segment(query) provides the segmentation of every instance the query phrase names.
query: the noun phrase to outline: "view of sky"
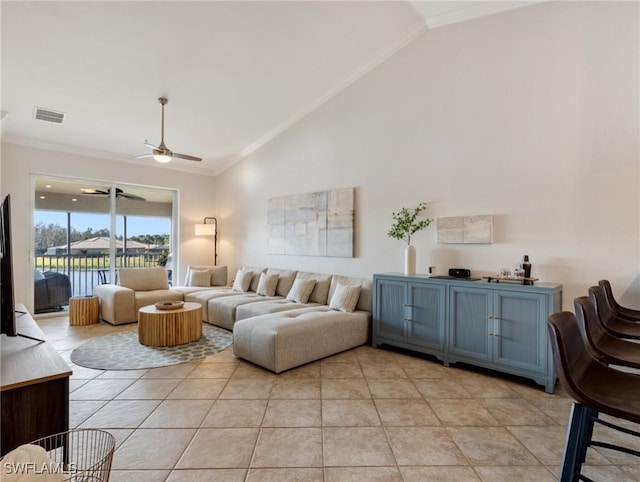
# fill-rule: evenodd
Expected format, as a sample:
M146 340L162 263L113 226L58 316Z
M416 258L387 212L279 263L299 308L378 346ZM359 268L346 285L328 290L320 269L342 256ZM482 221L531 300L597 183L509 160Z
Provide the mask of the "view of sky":
M149 234L153 235L158 234L170 234L171 224L171 220L167 218L132 216L127 216L127 237ZM94 231L105 228L109 229L110 222L108 214L101 214L72 213L71 218L71 226L81 232L86 231L90 226ZM67 216L66 212L58 212L41 210L35 212L35 223L55 224L66 227L67 223ZM116 230L118 235L123 234L123 216L117 216Z

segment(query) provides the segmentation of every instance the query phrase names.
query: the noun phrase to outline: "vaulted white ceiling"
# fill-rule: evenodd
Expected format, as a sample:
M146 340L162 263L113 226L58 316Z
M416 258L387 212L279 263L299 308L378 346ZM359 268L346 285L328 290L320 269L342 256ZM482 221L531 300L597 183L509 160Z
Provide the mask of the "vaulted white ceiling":
M2 110L8 113L2 122L3 141L153 165L155 160L132 160L137 155L149 153L143 142L159 144L161 107L156 98L166 96L165 143L173 151L203 157L202 163L175 159L166 167L196 172L219 173L305 116L428 29L533 3L523 2L451 1L447 2L357 1L216 2L212 1L136 2L1 2L1 66ZM65 123L59 125L33 119L35 106L66 113Z

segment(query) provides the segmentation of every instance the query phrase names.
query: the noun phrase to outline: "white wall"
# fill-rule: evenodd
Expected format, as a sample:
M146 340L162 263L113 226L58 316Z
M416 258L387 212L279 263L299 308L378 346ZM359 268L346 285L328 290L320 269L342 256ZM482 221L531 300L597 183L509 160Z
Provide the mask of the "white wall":
M33 226L31 211L33 205L31 179L32 173L102 180L178 189L180 216L179 223L180 265L177 279L184 280L186 268L189 264L213 264L213 239L194 236L194 225L207 216L215 215L215 177L190 174L164 169L152 164L148 167L132 164L4 143L2 147L1 174L1 191L3 196L10 193L12 200L12 228L16 302L24 303L30 311L33 305L32 256L33 250L29 243Z
M495 242L491 245L437 245L435 225L415 236L419 272L434 264L441 273L450 267L469 267L476 275L495 274L502 267L515 267L525 253L531 257L534 277L564 284L564 308L572 310L572 298L586 294L586 289L603 277L611 280L616 292L627 304L640 305L638 272L640 251L639 180L639 19L637 2L582 2L546 3L429 31L317 111L219 177L216 192L221 235L222 261L233 269L242 264L287 267L370 277L375 272L402 271L404 243L386 237L393 211L428 201L430 217L488 214L495 215ZM268 255L267 250L267 200L271 197L351 186L357 187L357 257L350 259Z

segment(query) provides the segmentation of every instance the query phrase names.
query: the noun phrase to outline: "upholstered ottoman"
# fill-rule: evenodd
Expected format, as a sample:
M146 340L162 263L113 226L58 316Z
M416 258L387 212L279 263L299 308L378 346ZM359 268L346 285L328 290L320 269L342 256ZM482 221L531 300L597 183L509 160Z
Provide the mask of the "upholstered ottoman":
M237 321L233 327L234 337L233 351L235 355L277 373L368 343L371 312L355 311L350 313L333 310L325 306L320 306L253 317Z

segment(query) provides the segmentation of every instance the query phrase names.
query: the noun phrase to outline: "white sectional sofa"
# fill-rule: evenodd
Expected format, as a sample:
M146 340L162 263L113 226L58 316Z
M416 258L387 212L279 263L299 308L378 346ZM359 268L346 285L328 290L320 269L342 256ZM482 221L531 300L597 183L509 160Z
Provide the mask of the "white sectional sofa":
M269 268L246 267L242 270L251 272L251 281L246 292L235 291L231 288L218 288L185 294L185 301L196 301L203 304L207 322L234 331L234 355L278 373L340 352L368 342L370 336L371 314L371 280L327 274ZM358 287L357 301L347 312L328 307L340 285ZM296 280L312 280L313 288L305 300L293 300ZM259 284L261 276L267 278L276 275L278 279L274 293L260 293Z
M334 275L273 268L246 267L238 271L232 287L227 285L227 267L193 266L188 268L185 285L168 288L164 269L132 269L133 273L120 270L120 285L100 285L93 290L101 299L101 318L113 324L136 322L138 309L143 305L168 300L181 300L201 303L204 321L234 331L234 354L277 373L367 343L370 336L371 314L371 280ZM133 277L135 284L128 281Z

